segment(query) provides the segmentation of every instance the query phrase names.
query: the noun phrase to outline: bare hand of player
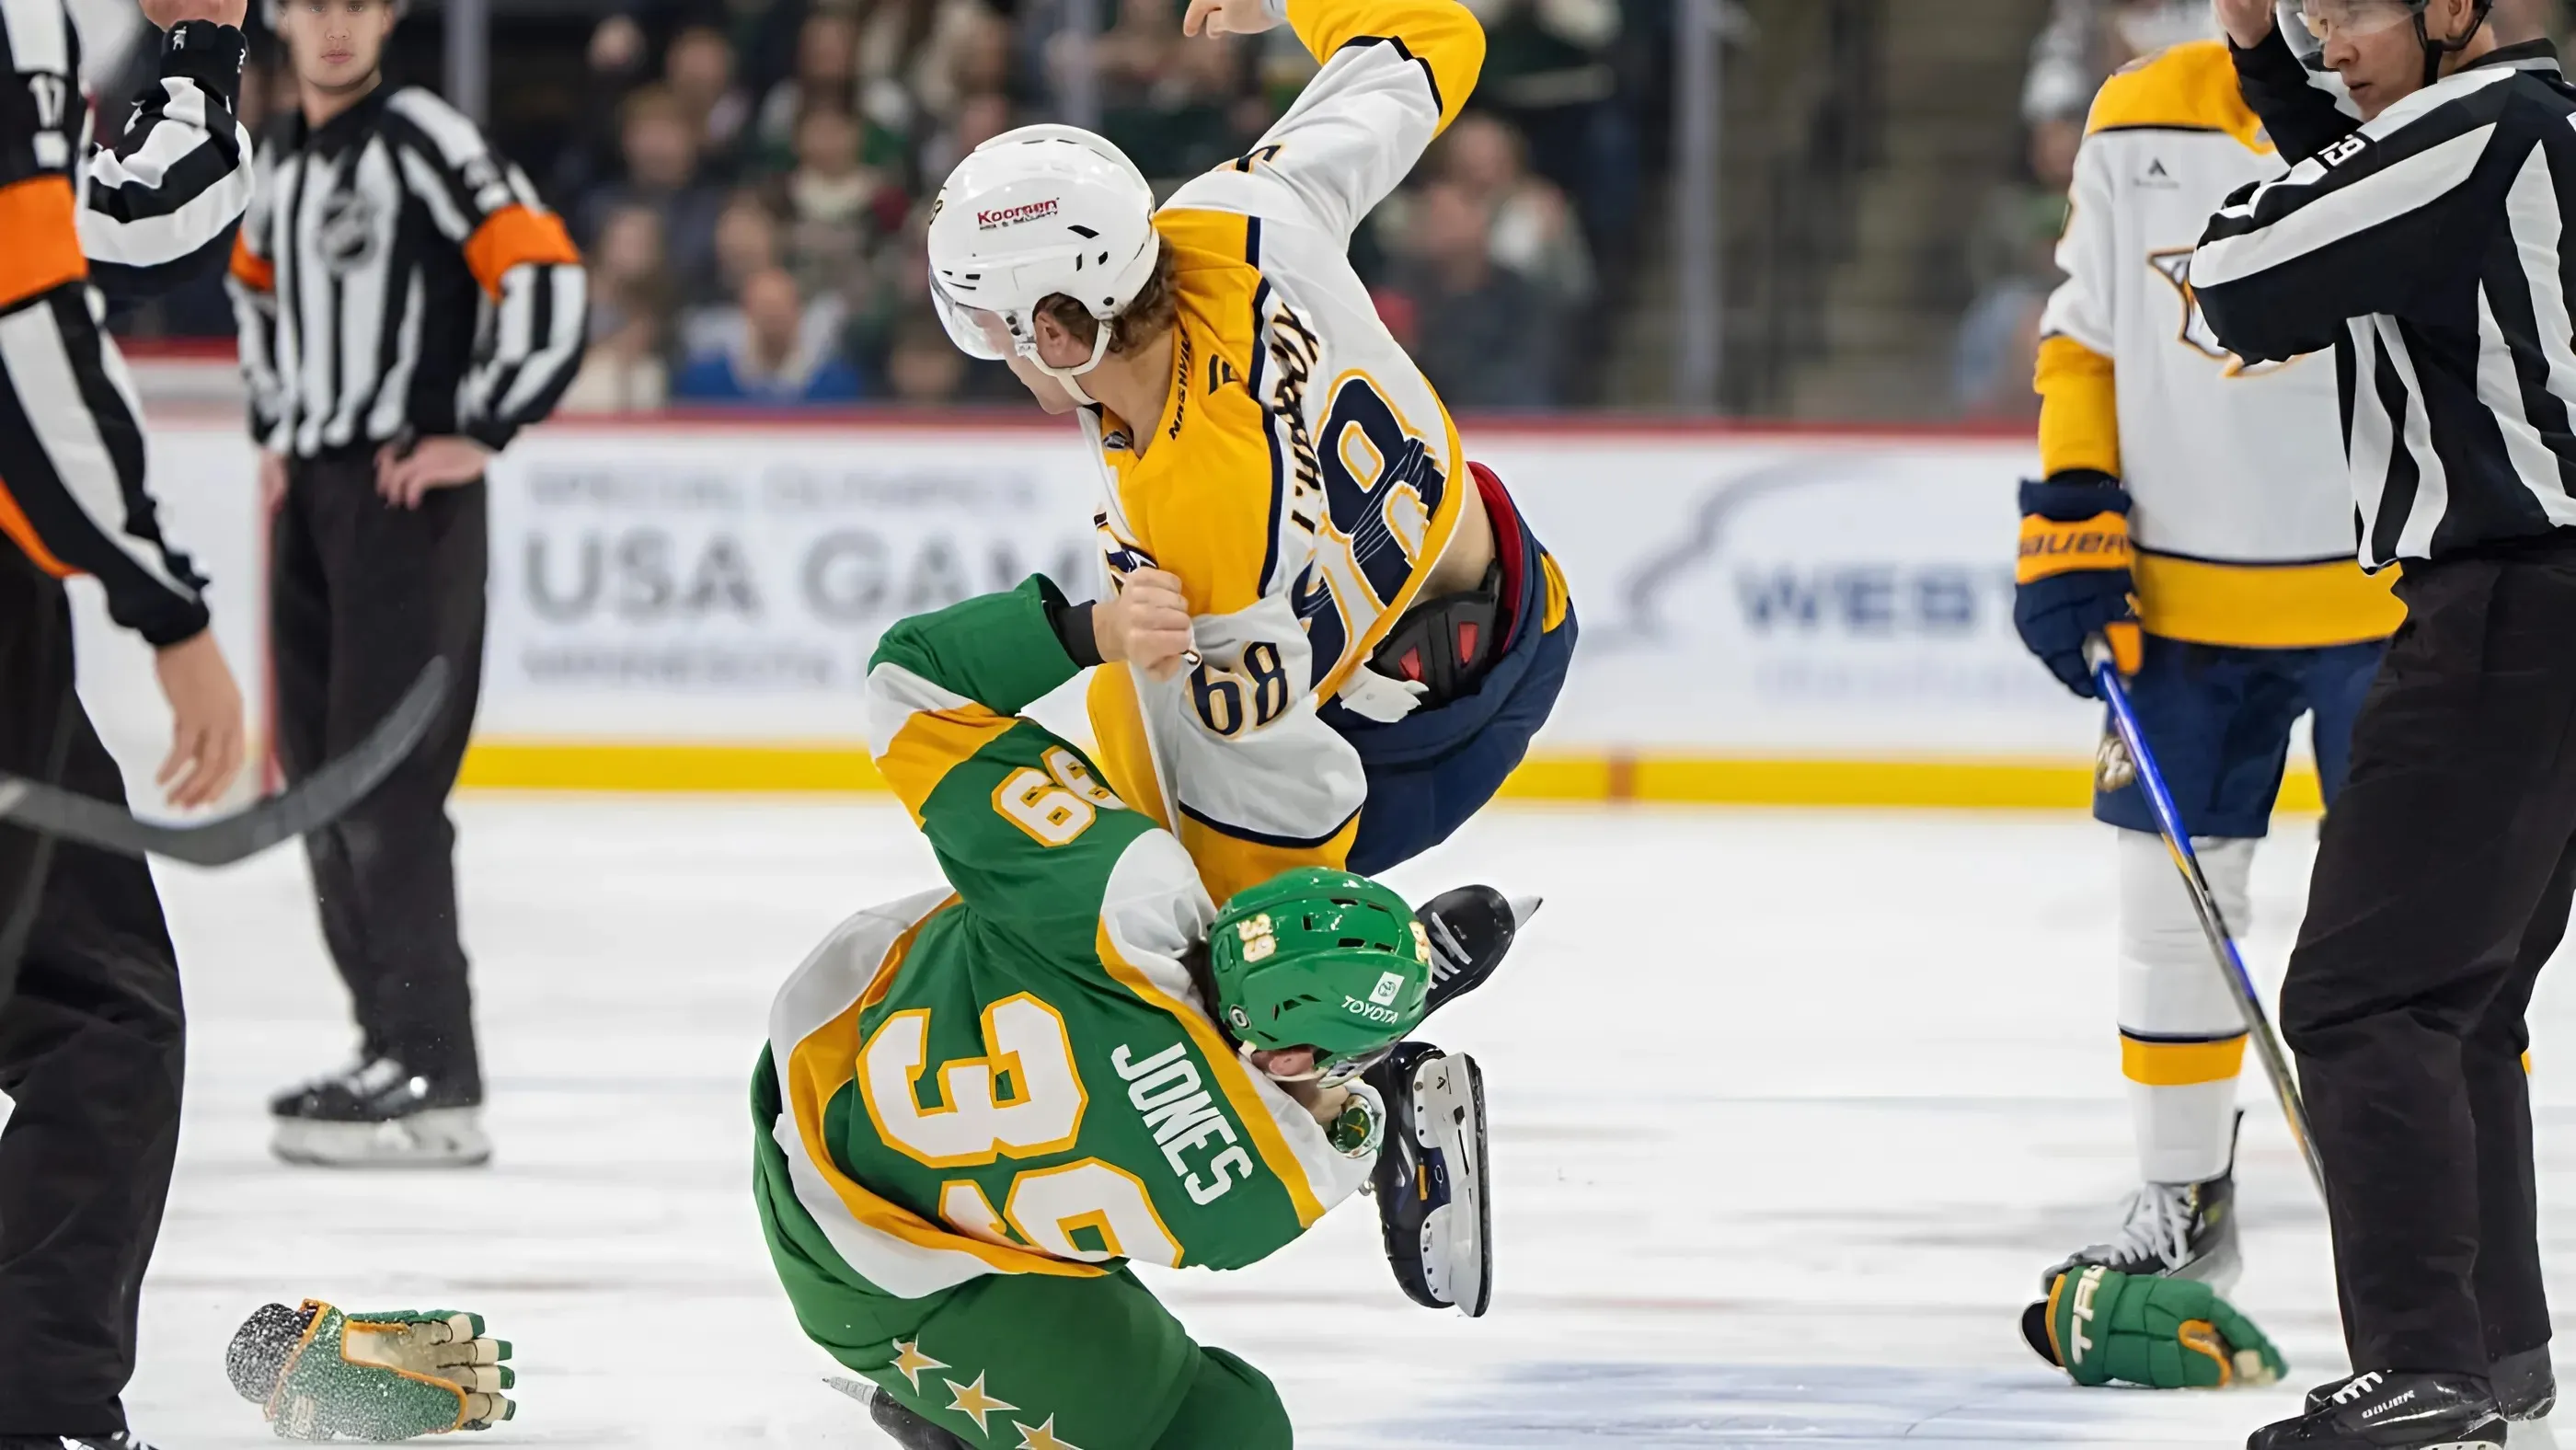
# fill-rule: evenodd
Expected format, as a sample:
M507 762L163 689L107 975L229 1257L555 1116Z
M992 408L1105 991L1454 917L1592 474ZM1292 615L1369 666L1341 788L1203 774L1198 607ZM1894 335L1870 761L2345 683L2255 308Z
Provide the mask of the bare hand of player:
M141 10L148 21L165 32L191 20L208 20L220 25L240 29L246 18L247 0L141 0Z
M263 449L257 453L258 483L263 510L273 512L284 503L288 487L288 475L286 459L283 454Z
M1191 0L1183 21L1183 34L1188 37L1234 34L1246 35L1259 33L1273 28L1280 22L1270 13L1265 0Z
M2214 0L2214 8L2220 24L2238 49L2251 49L2263 43L2275 27L2273 0Z
M439 436L422 439L406 453L399 453L389 444L379 449L377 457L377 490L390 506L417 510L428 491L473 482L484 475L493 451L476 440L461 436Z
M1127 575L1117 595L1095 606L1092 619L1096 644L1103 661L1126 661L1157 681L1170 678L1181 665L1183 654L1192 648L1191 616L1180 580L1169 572L1148 568Z
M242 697L210 629L156 652L156 674L174 715L173 748L155 776L173 806L190 809L213 803L228 789L244 764L245 740Z

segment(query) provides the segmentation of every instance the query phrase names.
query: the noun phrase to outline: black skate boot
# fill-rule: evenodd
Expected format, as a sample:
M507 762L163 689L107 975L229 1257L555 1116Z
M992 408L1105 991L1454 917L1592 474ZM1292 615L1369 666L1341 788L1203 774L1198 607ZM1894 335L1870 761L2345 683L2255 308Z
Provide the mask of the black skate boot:
M2495 1361L2489 1372L2489 1383L2502 1413L2508 1421L2527 1422L2546 1418L2555 1406L2556 1390L2549 1346L2545 1343L2532 1349L2507 1355ZM2325 1407L2347 1381L2335 1380L2308 1391L2304 1408L2311 1414Z
M2554 1408L2557 1393L2549 1344L2545 1343L2528 1350L2510 1354L2495 1361L2489 1371L2490 1385L2507 1420L2526 1423L2547 1417Z
M2255 1432L2247 1441L2248 1450L2503 1450L2507 1443L2506 1420L2487 1381L2468 1374L2370 1371L2310 1394L2324 1403L2294 1419L2274 1423Z
M2110 1242L2089 1246L2048 1270L2042 1277L2043 1290L2067 1271L2099 1264L2126 1275L2185 1278L2205 1283L2223 1295L2232 1287L2242 1269L2233 1205L2233 1145L2231 1141L2229 1167L2216 1178L2194 1183L2144 1185L2132 1200L2122 1228Z
M1543 898L1532 896L1511 900L1492 887L1476 885L1451 889L1416 910L1427 932L1432 952L1432 980L1428 996L1427 1014L1474 989L1490 978L1510 951L1518 931L1539 909Z
M0 1450L153 1450L152 1446L127 1431L118 1431L106 1434L49 1436L0 1436Z
M392 1059L379 1057L280 1094L271 1103L274 1155L291 1164L337 1167L469 1167L488 1162L492 1149L480 1125L480 1089L414 1074Z

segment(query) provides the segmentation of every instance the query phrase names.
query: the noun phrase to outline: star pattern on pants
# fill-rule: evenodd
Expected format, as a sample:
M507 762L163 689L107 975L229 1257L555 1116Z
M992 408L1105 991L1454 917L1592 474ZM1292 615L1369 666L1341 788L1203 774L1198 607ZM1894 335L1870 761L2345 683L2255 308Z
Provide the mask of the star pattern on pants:
M948 1368L947 1364L929 1356L921 1351L917 1342L896 1341L895 1346L898 1354L891 1367L905 1376L916 1392L920 1391L920 1376L923 1371Z
M1016 1450L1080 1450L1080 1448L1060 1438L1054 1431L1055 1416L1051 1415L1042 1424L1033 1426L1016 1421L1011 1422L1013 1428L1019 1431L1022 1437Z
M985 1374L979 1373L971 1384L961 1384L953 1380L942 1380L952 1391L954 1397L948 1409L968 1415L974 1419L981 1433L989 1434L988 1415L997 1412L1020 1408L985 1392Z

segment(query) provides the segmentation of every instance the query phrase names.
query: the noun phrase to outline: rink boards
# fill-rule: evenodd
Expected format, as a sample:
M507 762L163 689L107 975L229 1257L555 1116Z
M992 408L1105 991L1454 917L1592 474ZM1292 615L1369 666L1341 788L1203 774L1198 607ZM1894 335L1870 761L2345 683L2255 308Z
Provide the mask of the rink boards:
M2027 657L2012 628L2013 482L2034 466L2027 440L1996 435L1471 422L1468 452L1497 469L1571 581L1583 635L1568 690L1513 792L1556 799L1696 799L1798 804L2079 805L2098 722ZM491 633L471 784L526 788L846 791L873 787L855 689L878 633L897 618L1045 570L1079 594L1096 575L1093 471L1071 429L1013 414L971 420L832 422L720 416L644 423L559 423L522 435L493 470ZM248 441L230 424L155 421L152 461L170 523L214 580L221 638L247 680L260 678L262 533ZM140 645L110 636L94 597L85 597L84 690L129 758L147 752L160 726ZM2313 804L2313 782L2299 775L2285 805ZM1052 714L1078 733L1077 709Z

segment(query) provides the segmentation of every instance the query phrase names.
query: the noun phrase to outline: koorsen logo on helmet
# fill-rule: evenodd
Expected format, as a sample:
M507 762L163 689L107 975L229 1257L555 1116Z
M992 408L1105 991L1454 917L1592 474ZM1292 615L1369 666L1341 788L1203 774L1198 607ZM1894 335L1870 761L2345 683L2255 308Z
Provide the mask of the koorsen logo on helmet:
M977 217L979 230L987 230L1011 226L1052 216L1060 210L1060 199L1052 198L1010 207L978 210Z

